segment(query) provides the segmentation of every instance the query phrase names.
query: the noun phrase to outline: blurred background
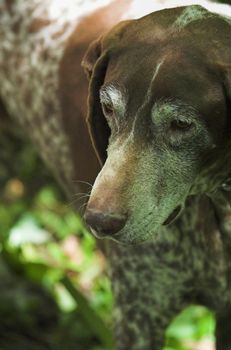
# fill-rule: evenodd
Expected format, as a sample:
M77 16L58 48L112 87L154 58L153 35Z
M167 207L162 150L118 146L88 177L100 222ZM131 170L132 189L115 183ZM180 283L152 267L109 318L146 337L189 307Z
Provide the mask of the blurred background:
M74 195L69 202L39 157L29 141L24 140L19 131L7 135L8 130L0 129L0 145L1 149L0 160L0 271L0 350L11 350L16 348L20 350L74 350L112 350L112 296L109 279L106 270L106 262L102 253L97 247L95 240L87 231L80 217L73 211L72 206L77 199ZM178 316L168 328L165 350L214 350L214 333L215 323L213 315L205 308L197 306L191 306Z

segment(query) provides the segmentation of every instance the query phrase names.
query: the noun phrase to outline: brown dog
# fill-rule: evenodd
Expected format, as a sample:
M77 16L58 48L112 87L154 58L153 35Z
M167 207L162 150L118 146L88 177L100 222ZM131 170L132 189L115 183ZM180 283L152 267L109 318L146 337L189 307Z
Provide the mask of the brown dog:
M125 242L138 242L149 239L146 244L130 246L108 242L108 251L115 302L115 312L117 335L117 349L157 350L163 347L165 329L174 316L191 302L206 304L217 312L217 341L219 350L231 349L229 318L230 299L230 194L227 180L229 176L229 146L226 151L223 147L228 139L229 124L227 119L230 102L230 29L228 22L197 7L187 9L166 10L135 22L124 23L92 46L85 59L85 66L91 76L89 104L90 109L89 122L92 139L104 167L95 184L88 208L87 219L97 233ZM93 181L99 169L85 124L87 81L79 64L89 43L122 19L135 18L155 10L158 1L147 0L125 1L121 0L49 1L25 0L15 1L3 0L0 4L0 91L1 99L9 114L14 118L11 127L20 125L26 134L30 136L44 159L69 195L80 190L74 180ZM167 226L181 212L179 219Z
M124 243L138 243L148 240L152 241L152 263L149 254L150 245L144 245L134 248L131 257L128 247L124 247L123 263L117 262L119 278L126 280L129 290L124 287L117 291L119 336L118 349L162 349L164 330L174 315L188 303L199 302L210 307L218 315L217 350L227 350L231 348L230 328L222 324L227 317L231 301L230 275L231 271L231 198L229 185L231 177L230 119L231 105L231 19L213 14L199 6L189 6L156 12L137 20L122 22L91 45L82 63L90 76L88 121L93 143L103 167L94 184L85 215L86 220L96 237L108 237ZM142 328L147 338L138 338L138 328ZM131 264L136 271L136 276L130 274ZM140 252L149 255L140 261ZM122 330L124 326L127 330L126 336ZM172 223L181 212L179 219Z

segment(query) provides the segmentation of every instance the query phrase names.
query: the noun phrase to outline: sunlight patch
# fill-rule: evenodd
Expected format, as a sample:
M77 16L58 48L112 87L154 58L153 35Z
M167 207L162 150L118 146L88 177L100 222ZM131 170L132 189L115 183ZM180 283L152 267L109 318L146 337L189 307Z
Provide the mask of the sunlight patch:
M50 240L50 233L45 230L40 228L32 217L28 216L24 216L10 231L9 238L9 244L12 246L17 247L27 243L40 244L42 244Z

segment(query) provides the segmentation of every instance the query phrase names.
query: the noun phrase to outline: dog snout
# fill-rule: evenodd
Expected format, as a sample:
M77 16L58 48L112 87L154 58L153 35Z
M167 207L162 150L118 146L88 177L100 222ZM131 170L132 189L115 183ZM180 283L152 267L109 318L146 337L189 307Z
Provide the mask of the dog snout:
M127 215L122 213L116 212L112 212L100 211L95 209L87 208L84 217L87 224L95 236L100 237L111 236L117 233L125 226L127 219Z

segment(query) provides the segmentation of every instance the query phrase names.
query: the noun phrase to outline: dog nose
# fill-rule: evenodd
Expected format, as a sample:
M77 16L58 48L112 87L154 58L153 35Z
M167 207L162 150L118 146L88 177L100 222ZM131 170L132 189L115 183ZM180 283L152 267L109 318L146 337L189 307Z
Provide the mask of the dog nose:
M127 215L119 213L106 212L98 211L90 208L85 210L84 218L87 224L90 228L93 234L98 237L113 235L120 231L125 225L127 220Z

